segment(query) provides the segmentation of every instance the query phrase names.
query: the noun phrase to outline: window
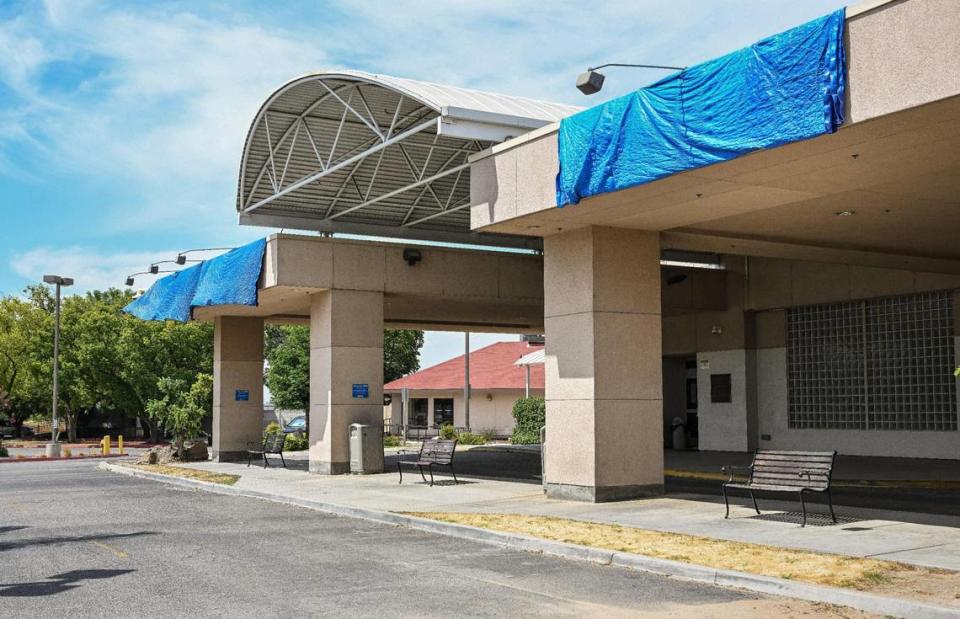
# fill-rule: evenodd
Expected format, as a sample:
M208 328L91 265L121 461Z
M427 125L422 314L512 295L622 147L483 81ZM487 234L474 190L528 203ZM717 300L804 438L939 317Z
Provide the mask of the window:
M869 429L957 431L957 406L953 310L950 292L936 292L915 295L846 303L817 305L790 309L787 314L787 355L789 428Z
M434 398L434 425L438 427L442 425L454 425L454 400L451 398Z
M410 402L410 408L409 425L412 427L416 427L425 428L427 425L428 409L428 399L424 398L413 398L409 400Z

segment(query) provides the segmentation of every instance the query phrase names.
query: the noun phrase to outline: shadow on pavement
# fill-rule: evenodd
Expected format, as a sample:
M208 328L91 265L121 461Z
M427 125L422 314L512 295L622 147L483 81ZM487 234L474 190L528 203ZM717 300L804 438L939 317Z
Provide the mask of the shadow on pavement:
M31 538L17 540L0 542L0 552L34 546L39 546L63 544L81 542L85 542L127 538L158 534L157 532L149 531L140 531L140 532L117 534L101 534L78 536L58 536Z
M79 587L81 582L85 580L90 580L111 578L136 571L131 569L91 569L89 570L74 570L49 577L47 580L31 582L6 584L0 583L0 597L36 597L53 595Z
M20 530L28 528L27 526L0 526L0 534L8 533L8 532Z

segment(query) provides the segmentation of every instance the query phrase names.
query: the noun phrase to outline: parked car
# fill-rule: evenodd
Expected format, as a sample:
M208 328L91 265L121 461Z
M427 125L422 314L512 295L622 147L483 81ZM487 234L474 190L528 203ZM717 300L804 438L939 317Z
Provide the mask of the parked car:
M290 420L283 428L283 432L287 434L299 433L306 432L307 428L307 421L306 416L302 415Z

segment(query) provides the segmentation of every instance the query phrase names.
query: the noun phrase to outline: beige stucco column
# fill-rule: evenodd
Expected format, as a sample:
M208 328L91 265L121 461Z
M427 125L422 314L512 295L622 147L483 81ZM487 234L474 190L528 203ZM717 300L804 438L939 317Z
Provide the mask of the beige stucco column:
M263 376L264 324L262 318L232 317L225 316L214 319L214 381L212 430L213 434L213 459L217 461L228 461L245 457L251 443L257 444L261 439L263 412Z
M663 491L661 320L659 242L657 233L612 228L590 227L545 237L544 253L547 429L545 464L546 488L549 497L600 502L657 494Z
M310 367L309 472L323 474L349 473L349 424L356 423L383 425L383 293L333 289L313 295L311 302L310 330L311 342ZM366 388L366 397L355 397L353 385L358 385L359 394Z

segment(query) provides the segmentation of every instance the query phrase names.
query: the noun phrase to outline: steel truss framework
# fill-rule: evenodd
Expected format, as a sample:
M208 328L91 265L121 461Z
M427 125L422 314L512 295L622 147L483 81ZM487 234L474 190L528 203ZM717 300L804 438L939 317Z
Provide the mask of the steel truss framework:
M468 130L444 132L447 108L406 89L396 88L362 74L324 74L293 81L271 97L260 110L247 137L240 174L237 207L241 223L328 231L527 247L537 246L534 239L470 232L469 156L490 146L495 141L470 138ZM521 119L527 123L546 124L549 120ZM477 135L489 135L489 129L481 127Z

